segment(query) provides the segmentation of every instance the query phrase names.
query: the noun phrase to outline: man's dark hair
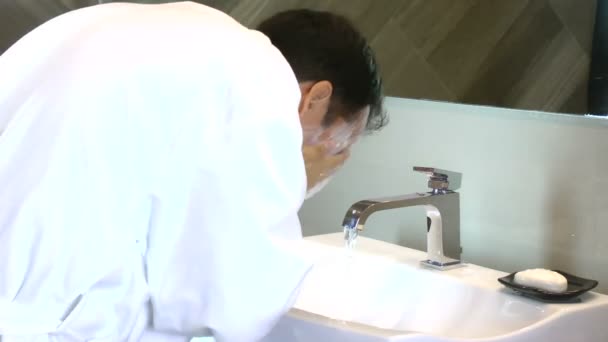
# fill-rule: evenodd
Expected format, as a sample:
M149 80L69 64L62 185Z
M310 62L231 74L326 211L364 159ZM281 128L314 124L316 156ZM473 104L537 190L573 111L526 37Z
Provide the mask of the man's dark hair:
M338 116L349 122L356 120L355 113L369 104L370 114L366 127L367 131L376 131L387 124L387 116L383 109L382 82L374 54L367 42L349 20L342 16L327 12L299 9L278 13L260 24L257 29L268 36L274 46L280 50L292 68L299 82L328 80L333 85L333 91L329 109L324 121L324 125L330 125Z

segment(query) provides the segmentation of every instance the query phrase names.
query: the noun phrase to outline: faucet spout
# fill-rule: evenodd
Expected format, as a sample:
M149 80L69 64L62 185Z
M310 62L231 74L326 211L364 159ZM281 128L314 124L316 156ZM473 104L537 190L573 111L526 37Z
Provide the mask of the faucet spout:
M386 210L400 208L410 207L430 204L429 198L434 195L430 193L415 193L406 195L363 200L356 203L351 206L344 217L343 224L344 228L356 229L360 231L364 230L367 220L373 213Z

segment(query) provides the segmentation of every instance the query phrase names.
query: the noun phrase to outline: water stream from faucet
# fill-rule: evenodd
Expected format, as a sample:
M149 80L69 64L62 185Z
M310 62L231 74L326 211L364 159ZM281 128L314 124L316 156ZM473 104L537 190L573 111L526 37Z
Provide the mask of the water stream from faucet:
M345 225L344 228L344 234L345 246L348 251L353 251L355 247L358 234L358 231L356 227L350 227Z

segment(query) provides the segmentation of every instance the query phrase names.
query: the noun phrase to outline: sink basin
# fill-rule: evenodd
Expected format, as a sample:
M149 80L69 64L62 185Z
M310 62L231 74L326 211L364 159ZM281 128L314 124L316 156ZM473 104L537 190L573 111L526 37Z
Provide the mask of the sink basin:
M355 252L348 253L343 246L343 235L338 233L308 237L300 246L299 252L316 264L305 280L293 309L281 319L263 342L306 341L347 341L351 342L384 341L431 341L444 342L471 341L522 342L535 341L570 342L574 341L595 342L608 342L608 327L605 322L608 315L608 296L591 292L581 296L579 303L553 304L540 302L520 296L503 287L496 279L507 274L471 264L448 271L439 271L425 268L418 263L425 258L427 253L359 236Z

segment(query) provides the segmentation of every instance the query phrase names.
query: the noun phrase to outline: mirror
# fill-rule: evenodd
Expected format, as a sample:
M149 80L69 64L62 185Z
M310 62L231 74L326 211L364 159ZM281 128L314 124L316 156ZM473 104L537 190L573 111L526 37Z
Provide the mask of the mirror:
M596 11L602 3L595 0L197 0L228 13L245 25L252 27L265 18L281 10L304 7L338 12L352 19L368 38L376 52L384 75L386 94L390 96L443 101L572 114L584 114L596 111L589 109L588 90ZM25 33L49 18L75 8L113 1L109 0L18 0L0 3L0 53ZM151 3L167 2L162 0L142 0L130 2Z

